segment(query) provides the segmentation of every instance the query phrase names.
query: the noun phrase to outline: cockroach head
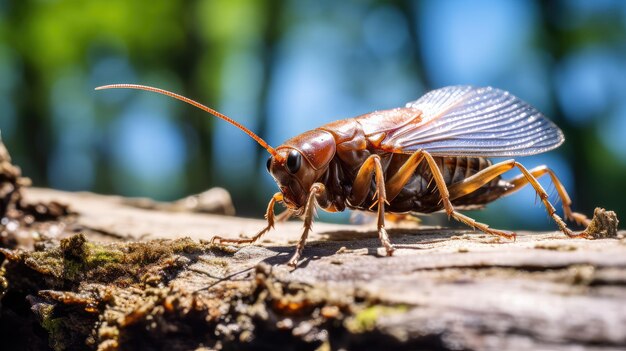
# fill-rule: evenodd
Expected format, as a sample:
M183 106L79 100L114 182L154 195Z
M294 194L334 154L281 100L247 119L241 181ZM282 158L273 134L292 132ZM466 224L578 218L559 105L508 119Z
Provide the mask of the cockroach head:
M99 87L95 90L114 89L133 89L149 91L165 95L190 104L215 116L231 124L244 132L270 153L271 156L267 163L268 170L274 178L284 196L285 203L292 208L299 209L303 208L310 188L323 174L327 168L330 161L334 156L336 148L336 143L331 133L321 130L309 131L289 140L279 148L275 149L253 132L239 123L225 115L215 110L186 97L163 89L148 86L133 84L114 84Z
M268 159L267 164L268 171L276 181L283 195L285 203L292 209L302 208L305 204L307 196L311 187L326 171L330 162L336 153L336 143L331 133L321 130L311 130L288 140L276 149L276 154Z

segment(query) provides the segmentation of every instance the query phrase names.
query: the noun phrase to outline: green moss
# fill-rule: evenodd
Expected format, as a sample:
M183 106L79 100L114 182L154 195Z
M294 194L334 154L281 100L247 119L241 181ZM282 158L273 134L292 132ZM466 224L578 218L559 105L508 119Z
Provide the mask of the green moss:
M370 331L376 327L376 323L379 318L383 316L387 316L395 314L405 313L408 309L408 306L404 305L389 306L379 305L375 305L370 307L366 308L359 312L353 317L346 320L346 326L352 333L360 333Z
M173 240L157 240L148 242L103 244L99 244L85 241L85 237L79 234L63 240L58 247L29 253L25 258L25 263L33 269L43 274L67 281L76 282L90 281L107 282L114 282L124 285L140 282L140 277L153 265L162 263L169 268L168 259L180 254L195 254L203 252L207 249L206 245L199 244L188 238ZM216 265L223 265L223 262L215 262Z
M203 246L194 241L190 238L187 237L173 241L171 247L173 253L185 253L190 254L199 253L203 250Z
M108 247L91 243L87 243L87 254L84 261L88 268L94 267L111 263L122 263L124 260L124 253L116 248Z
M168 240L162 240L152 241L145 243L128 243L127 250L124 261L130 264L146 265L155 263L166 257L170 257L176 254L193 254L203 252L203 245L199 244L188 238L183 238L172 241Z
M54 318L54 305L38 305L37 313L41 319L41 326L48 332L49 336L49 346L55 350L66 350L66 345L61 341L65 338L64 325L65 321L64 318Z
M79 262L72 260L67 259L62 262L64 263L63 278L69 280L74 281L81 280L82 276L83 276L84 266L82 262Z
M61 336L63 327L63 318L49 318L42 321L41 325L49 334L50 346L55 350L65 350L65 346L60 340L63 338L59 336Z

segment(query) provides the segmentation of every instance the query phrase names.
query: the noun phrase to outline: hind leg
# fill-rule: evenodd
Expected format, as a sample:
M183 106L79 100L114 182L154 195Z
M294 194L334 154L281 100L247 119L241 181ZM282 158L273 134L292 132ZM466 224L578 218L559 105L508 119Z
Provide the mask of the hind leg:
M572 202L565 188L553 171L543 164L528 171L528 172L536 178L538 178L548 173L554 185L561 200L565 218L578 224L585 227L589 225L591 221L583 214L571 211L571 206ZM529 183L528 179L522 174L506 181L514 185L514 187L506 191L504 195L508 195L517 191Z
M587 232L575 233L570 230L563 221L556 213L554 206L549 202L547 193L539 183L536 177L546 174L550 174L563 203L566 218L569 218L583 225L588 225L589 221L586 216L571 211L570 207L571 201L565 189L553 172L546 167L538 167L529 172L522 164L512 160L507 160L491 166L460 182L449 187L449 194L450 198L455 199L470 193L474 191L500 175L514 168L518 168L523 174L514 178L510 182L515 186L505 194L510 194L514 192L527 184L531 184L541 199L549 214L565 234L570 237L587 237Z
M419 164L424 160L427 162L437 186L446 212L451 217L467 225L493 235L501 236L510 239L515 238L515 234L511 232L494 229L483 223L478 222L467 216L456 211L451 202L451 198L448 189L441 171L432 157L429 153L423 150L419 150L413 154L397 172L389 179L385 185L388 200L393 200L398 194L407 182ZM468 193L474 191L484 184L478 185L473 188L471 183L462 188Z
M436 162L428 152L422 151L424 158L427 162L436 185L439 191L444 208L448 216L473 228L478 229L486 233L512 239L516 237L516 233L494 229L483 223L477 221L455 210L451 202L451 194L446 184L443 176ZM460 192L471 193L485 184L483 177L478 177L473 181L468 181L471 177L464 181L456 184L464 184L450 189L455 190L455 195ZM496 173L500 170L493 170L489 173ZM488 168L482 171L486 171L490 168Z

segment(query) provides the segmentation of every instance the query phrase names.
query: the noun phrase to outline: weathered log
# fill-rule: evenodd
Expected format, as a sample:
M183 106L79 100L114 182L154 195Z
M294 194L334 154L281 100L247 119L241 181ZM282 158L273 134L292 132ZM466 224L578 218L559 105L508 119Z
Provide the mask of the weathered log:
M568 239L558 232L520 233L515 243L467 230L408 226L388 230L398 249L393 257L384 257L374 227L317 223L305 250L303 263L295 270L283 265L292 253L303 224L297 221L281 223L257 245L240 248L215 246L205 241L214 235L233 237L253 234L263 226L265 221L189 212L178 206L84 193L72 193L21 187L18 195L6 201L12 213L4 213L0 230L3 236L0 313L0 341L4 349L171 349L270 349L274 350L387 349L618 349L626 347L626 240L623 232L618 232L614 214L597 210L592 230L599 239Z
M4 275L7 285L2 302L2 337L15 332L9 326L22 325L21 332L38 344L60 349L74 348L111 349L185 349L201 347L228 349L359 349L376 347L462 349L542 348L567 349L578 346L602 349L626 346L626 241L622 238L592 240L564 238L561 233L521 233L514 243L466 230L431 228L402 228L389 230L399 249L393 257L384 257L374 230L368 226L318 224L305 251L305 260L295 271L284 266L302 227L298 221L281 224L261 245L226 250L201 241L215 234L232 237L254 233L264 221L193 213L141 209L128 204L124 199L90 194L74 194L41 189L26 189L25 198L42 204L52 200L67 204L78 214L48 224L47 240L37 240L36 250L3 251L8 259Z

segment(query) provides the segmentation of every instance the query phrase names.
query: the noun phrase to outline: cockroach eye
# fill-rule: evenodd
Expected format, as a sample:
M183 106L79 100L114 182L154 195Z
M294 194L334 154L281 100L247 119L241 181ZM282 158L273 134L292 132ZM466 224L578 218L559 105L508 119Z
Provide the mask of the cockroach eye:
M289 154L287 158L286 165L287 170L292 174L293 174L297 173L300 168L301 164L301 155L298 151L294 150L292 150Z
M266 164L266 169L267 167L268 172L270 172L270 168L272 163L272 157L269 157Z

